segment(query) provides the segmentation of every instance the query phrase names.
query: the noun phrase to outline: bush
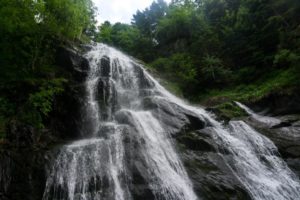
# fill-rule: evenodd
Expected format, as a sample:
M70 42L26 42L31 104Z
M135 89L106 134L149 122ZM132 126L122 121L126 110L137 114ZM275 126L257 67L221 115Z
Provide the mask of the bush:
M232 77L231 76L231 72L230 70L225 68L221 59L217 57L208 55L206 55L202 60L202 62L201 71L205 80L214 83L225 83L229 81Z
M35 127L40 129L44 128L43 119L43 118L47 117L50 112L52 111L53 107L53 105L54 97L64 91L64 89L63 85L66 81L65 79L61 78L57 79L54 79L43 83L38 91L34 93L30 94L28 101L22 106L21 110L18 114L18 118L23 122L30 124Z
M171 57L167 58L159 58L152 62L151 66L157 70L166 74L168 78L174 81L178 81L182 88L186 87L188 85L195 83L196 79L197 73L195 66L192 61L192 58L187 54L183 54L177 53L179 54L173 54Z
M277 65L278 66L287 68L288 67L296 62L300 60L300 56L294 53L287 49L281 49L274 57L273 64Z

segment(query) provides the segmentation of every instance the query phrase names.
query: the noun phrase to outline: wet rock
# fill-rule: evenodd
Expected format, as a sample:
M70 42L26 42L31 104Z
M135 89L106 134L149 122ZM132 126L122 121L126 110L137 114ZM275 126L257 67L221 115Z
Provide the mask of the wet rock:
M148 181L152 179L153 176L147 166L143 157L144 156L141 150L145 144L145 142L141 140L142 138L138 136L136 131L132 122L132 115L128 112L123 112L119 114L119 120L123 119L122 123L131 124L131 126L125 126L123 130L123 135L125 135L124 142L126 155L127 155L125 160L126 164L125 164L127 171L129 177L131 177L126 183L128 184L130 192L134 200L135 199L140 199L151 200L155 199L153 192L150 188Z
M107 56L103 56L105 57L102 57L100 62L101 76L106 77L110 77L111 73L110 60Z
M221 199L219 200L235 199L246 200L251 199L248 193L240 182L235 176L232 171L224 161L224 157L231 156L225 152L219 153L218 146L214 138L212 130L208 127L203 129L182 134L179 135L176 139L181 158L193 183L194 189L200 198L210 200Z
M82 109L85 105L85 82L89 69L89 61L83 57L82 49L91 48L89 45L80 49L76 47L61 47L57 50L56 57L56 64L62 68L61 74L68 80L63 92L59 95L55 97L53 109L49 116L50 122L47 123L47 128L51 129L51 134L60 139L74 139L80 137L82 133L81 126L82 128L84 124L88 123L86 118Z
M27 124L21 123L17 121L13 120L8 123L7 132L7 137L8 141L18 148L25 147L29 147L34 144L35 144L38 139L38 133L35 129L35 128Z
M127 124L133 127L135 126L135 124L134 120L130 111L126 110L120 110L122 111L118 111L115 116L116 121L121 124Z
M59 66L63 67L66 71L71 72L72 76L73 79L80 82L84 81L88 73L89 67L89 63L87 59L83 57L81 53L80 52L70 48L66 47L62 47L57 50L56 62Z
M271 127L273 129L285 127L288 127L292 125L291 123L287 122L282 122L278 124Z
M300 127L300 121L296 121L298 122L294 122L293 125L295 127Z
M135 67L135 69L136 73L139 78L139 83L138 83L140 88L143 89L147 89L152 88L154 87L154 83L150 80L149 79L145 74L144 70L139 66L134 63L131 64Z
M30 149L22 150L22 153L14 149L9 150L0 150L0 196L2 200L2 196L10 200L14 199L33 200L40 200L43 194L45 183L46 174L45 169L45 165L49 164L49 157L45 156L43 151L34 151Z
M202 119L198 116L190 111L178 106L177 104L170 102L163 98L158 98L153 97L155 98L145 98L143 102L144 108L144 109L148 110L152 110L151 111L155 117L165 124L166 129L168 130L170 134L175 135L182 133L186 131L195 130L201 129L209 125L209 124L206 120Z
M99 104L99 108L101 111L101 113L98 113L101 115L101 119L106 120L111 120L111 117L113 113L117 110L118 106L117 97L116 99L117 95L116 89L115 89L113 84L111 84L111 79L107 77L108 78L104 77L99 79L97 86L96 98Z
M132 169L133 174L132 175L133 178L132 183L133 184L131 189L133 198L136 199L152 200L156 198L155 197L147 182L147 180L150 180L148 169L144 166L141 162L135 161L133 166Z
M91 44L84 44L80 45L80 48L83 49L84 52L90 51L93 47Z
M200 129L199 131L191 132L183 134L176 138L177 140L180 144L184 144L185 147L191 150L198 151L214 152L216 151L216 147L213 142L211 136L210 136L204 132L200 132L202 131Z
M300 112L300 94L296 92L291 93L293 94L278 94L274 93L267 96L258 101L254 102L249 105L253 110L257 112L263 110L267 110L266 114L270 114L274 116L282 115L299 114Z
M235 177L232 172L224 162L224 160L221 156L214 148L214 144L207 141L205 146L195 148L188 143L179 139L178 142L180 146L180 151L179 151L190 178L193 183L194 189L198 196L203 199L212 200L219 199L217 200L237 199L244 200L251 199L247 192L241 184ZM200 140L198 138L195 142Z
M289 158L285 159L285 160L290 168L296 173L299 178L300 176L300 159L298 158Z
M279 126L275 129L274 126L271 128L266 124L257 121L251 118L244 119L244 120L253 127L257 129L261 133L265 135L274 142L277 147L279 151L284 157L286 155L295 156L297 157L297 155L293 153L290 153L294 151L286 151L291 147L293 147L300 146L300 128L292 126L285 127Z
M54 106L52 111L49 116L50 120L48 126L51 131L51 134L60 139L74 139L80 137L82 133L80 128L88 122L84 115L83 108L85 104L85 100L84 96L85 92L84 84L77 84L70 82L65 88L63 93L56 97L54 102Z
M281 116L277 119L285 120L287 121L283 122L271 127L267 124L258 121L250 117L243 120L245 121L261 133L268 137L274 143L282 157L286 160L290 168L293 169L296 174L300 175L300 170L298 166L300 162L300 127L296 127L297 122L289 121L290 116Z

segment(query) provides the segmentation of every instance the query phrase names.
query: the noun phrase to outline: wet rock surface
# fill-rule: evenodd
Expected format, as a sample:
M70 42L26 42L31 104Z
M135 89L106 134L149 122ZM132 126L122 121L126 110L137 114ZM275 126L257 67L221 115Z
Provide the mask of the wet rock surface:
M144 107L144 109L149 110L151 110L156 117L163 123L164 123L168 130L170 134L174 135L175 136L179 134L184 134L184 132L186 132L190 130L196 130L201 129L209 125L209 123L205 119L201 119L193 113L173 103L168 101L165 99L157 97L158 98L145 98L143 103Z
M0 199L7 200L39 200L42 198L45 186L46 174L45 170L45 166L50 163L51 158L49 157L47 152L43 151L36 151L32 149L24 149L20 150L12 149L8 149L4 150L0 150Z
M244 200L251 199L247 192L238 180L232 175L232 171L225 163L221 155L218 151L217 147L211 134L208 129L203 129L201 130L194 131L183 134L176 138L178 144L178 148L186 168L193 183L195 190L199 197L203 199L207 199L212 200L218 199L222 200L229 199L237 199Z
M267 112L265 114L276 116L280 116L294 114L299 114L300 112L300 103L299 105L300 99L300 94L298 93L295 93L291 94L271 94L256 102L248 104L254 111L259 112L263 111Z
M89 67L89 63L87 59L82 56L82 52L74 48L75 49L73 49L69 47L60 47L57 51L56 60L56 64L63 67L66 70L70 73L73 79L79 82L80 82L84 81L88 73Z

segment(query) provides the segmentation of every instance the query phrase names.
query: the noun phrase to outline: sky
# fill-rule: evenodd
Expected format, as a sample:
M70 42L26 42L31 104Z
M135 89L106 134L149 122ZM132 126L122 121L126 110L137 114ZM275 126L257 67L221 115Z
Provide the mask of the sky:
M130 23L132 18L132 15L136 13L137 10L141 10L141 11L150 6L153 1L154 0L93 0L93 1L95 5L98 9L98 14L97 19L100 24L107 20L111 22L112 23L120 22L125 23ZM165 0L166 2L170 2L172 0Z

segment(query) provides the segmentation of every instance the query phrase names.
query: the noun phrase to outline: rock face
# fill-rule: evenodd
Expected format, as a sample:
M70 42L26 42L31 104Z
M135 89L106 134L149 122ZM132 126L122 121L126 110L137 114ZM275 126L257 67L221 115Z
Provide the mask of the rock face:
M85 79L88 73L89 68L89 64L88 60L83 57L81 52L75 49L72 49L68 47L60 47L57 51L56 62L59 66L63 67L69 74L71 74L72 79L79 82L83 82Z
M271 94L259 101L254 103L250 104L250 107L255 111L262 111L262 110L266 111L270 115L278 115L276 116L282 115L299 114L300 112L300 106L299 101L300 103L300 97L299 93L294 93L292 94Z
M224 162L222 156L218 153L217 146L214 141L210 132L209 129L202 129L183 134L177 138L179 151L181 155L189 174L193 182L194 187L199 197L206 199L213 200L218 199L222 200L229 199L238 199L242 200L251 199L247 192L243 187L239 181L233 176L231 170Z
M0 199L7 200L40 200L43 194L44 189L45 185L44 185L46 177L45 166L49 161L44 151L37 152L33 150L29 149L22 149L18 150L14 149L7 149L5 150L0 150Z
M89 68L89 61L81 55L84 54L80 51L75 49L71 49L67 47L60 47L57 52L56 63L63 69L62 72L68 80L65 90L60 96L56 97L54 104L54 110L50 113L51 119L49 126L52 132L52 134L58 138L67 139L72 139L80 137L82 136L81 124L84 124L86 119L83 117L83 113L82 108L86 102L85 95L86 92L84 82L87 76Z
M62 94L55 99L54 104L54 109L49 115L50 120L47 125L47 129L39 131L28 125L15 121L9 123L7 138L10 143L6 145L0 146L0 200L41 200L44 192L47 174L46 170L49 166L56 151L48 144L60 140L76 139L81 136L80 124L84 123L84 118L82 118L82 112L81 108L85 101L84 96L85 90L83 82L85 80L89 66L87 60L76 50L63 47L58 50L56 62L62 68L62 72L68 80L68 84ZM48 151L50 147L51 151Z

